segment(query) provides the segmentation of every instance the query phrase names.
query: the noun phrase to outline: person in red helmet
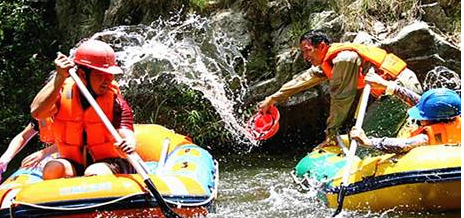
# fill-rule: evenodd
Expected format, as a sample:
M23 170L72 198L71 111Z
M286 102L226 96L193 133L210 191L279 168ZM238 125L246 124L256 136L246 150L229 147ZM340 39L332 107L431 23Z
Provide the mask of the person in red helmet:
M86 175L100 175L116 173L133 173L132 167L120 151L130 154L135 150L135 138L133 130L133 116L131 108L123 98L117 85L114 81L114 75L122 73L122 69L117 66L115 53L109 45L99 40L89 40L84 42L78 47L72 60L60 52L55 60L56 70L56 76L37 94L31 105L31 113L34 118L38 119L53 117L53 131L60 158L48 162L44 167L43 178L48 179ZM118 131L124 141L117 144L96 113L81 93L74 81L69 77L68 70L73 67L77 68L76 72L103 111ZM91 165L87 160L88 154L91 158Z

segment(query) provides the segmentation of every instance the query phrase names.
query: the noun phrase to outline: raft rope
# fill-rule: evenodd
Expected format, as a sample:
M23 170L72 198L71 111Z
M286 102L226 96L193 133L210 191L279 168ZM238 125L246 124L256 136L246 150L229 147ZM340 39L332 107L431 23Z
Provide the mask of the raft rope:
M12 205L16 204L28 206L41 209L52 210L60 210L64 211L77 210L91 209L112 204L125 199L139 195L142 195L146 193L141 192L143 193L136 193L128 195L109 201L94 205L81 207L55 207L47 206L31 203L23 202L14 200L12 201Z
M22 205L29 206L35 208L49 210L58 210L65 211L78 210L82 210L96 208L112 204L134 196L147 194L143 192L141 193L137 193L131 194L106 202L94 205L81 207L57 207L47 206L31 203L24 202L13 200L10 208L10 212L13 208L11 207L14 205ZM165 199L166 202L177 206L177 208L181 208L183 206L188 207L201 206L206 204L212 201L217 195L218 186L219 180L219 172L218 163L215 159L214 164L215 171L216 173L215 180L210 197L203 201L198 203L184 203L173 201L167 200ZM9 215L12 215L11 211Z

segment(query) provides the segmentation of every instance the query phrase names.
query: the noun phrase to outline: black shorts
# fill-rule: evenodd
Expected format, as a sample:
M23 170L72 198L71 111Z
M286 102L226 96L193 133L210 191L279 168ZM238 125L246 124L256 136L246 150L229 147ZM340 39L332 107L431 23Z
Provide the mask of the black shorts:
M85 169L84 165L77 163L77 162L70 159L64 158L60 158L66 160L71 163L72 166L75 174L75 176L83 176L85 171Z
M99 161L94 163L105 163L111 170L114 174L135 174L136 172L132 165L131 165L127 159L121 158L110 158ZM83 176L85 171L85 167L81 164L77 163L77 162L70 159L65 158L61 158L66 160L71 163L72 166L75 174L75 176Z
M114 174L134 174L135 172L135 170L128 160L123 158L108 158L110 159L106 159L96 162L97 163L105 163L111 170Z

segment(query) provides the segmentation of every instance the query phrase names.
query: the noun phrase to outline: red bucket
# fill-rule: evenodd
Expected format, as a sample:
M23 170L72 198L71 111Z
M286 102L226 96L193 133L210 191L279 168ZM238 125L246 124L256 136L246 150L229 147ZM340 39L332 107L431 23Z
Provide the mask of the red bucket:
M249 133L249 137L254 140L265 140L270 138L278 132L279 128L279 120L280 116L279 112L273 104L265 114L259 112L252 117L247 123L247 132Z

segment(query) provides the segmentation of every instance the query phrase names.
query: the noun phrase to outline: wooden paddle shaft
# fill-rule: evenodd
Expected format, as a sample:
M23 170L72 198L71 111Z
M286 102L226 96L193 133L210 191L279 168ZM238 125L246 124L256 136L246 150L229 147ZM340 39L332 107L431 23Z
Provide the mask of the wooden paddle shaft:
M355 128L359 129L363 127L362 126L367 105L370 93L371 87L369 84L366 84L363 90L363 92L361 98L355 125ZM356 140L351 140L349 151L347 155L347 164L342 179L342 184L340 185L346 186L348 185L348 181L351 173L351 170L355 155L357 148L357 144Z
M97 114L108 130L117 142L122 142L123 138L119 134L113 126L100 107L76 73L76 68L71 68L68 72L73 79L77 85L79 89L90 104L93 107ZM128 160L139 174L141 175L144 180L149 178L148 175L148 168L144 162L136 152L131 153L133 154L126 155Z
M149 168L135 151L130 154L126 155L128 160L135 169L140 176L142 177L150 192L157 201L162 211L167 218L180 218L169 206L163 198L161 194L157 191L156 187L148 175L149 171L148 170ZM89 92L76 73L75 68L71 68L68 72L76 83L78 87L90 104L94 109L101 120L117 142L121 142L124 140L122 138L111 123L102 110L93 97Z

